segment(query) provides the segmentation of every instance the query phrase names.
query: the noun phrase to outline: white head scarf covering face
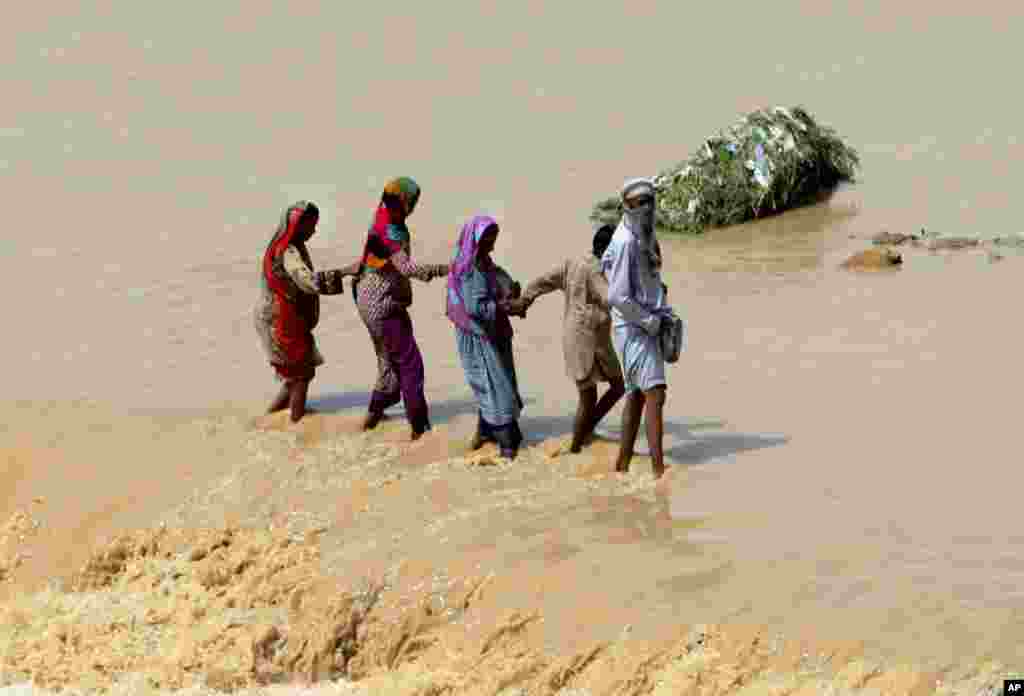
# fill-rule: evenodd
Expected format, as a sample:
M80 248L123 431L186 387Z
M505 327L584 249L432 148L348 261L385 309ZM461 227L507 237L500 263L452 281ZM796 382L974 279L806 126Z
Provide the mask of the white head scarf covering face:
M638 195L654 195L655 192L653 184L649 178L638 177L626 180L621 191L622 200Z
M635 178L626 181L621 192L623 202L630 198L646 195L651 197L651 201L643 206L632 208L624 206L624 221L628 229L646 241L651 240L654 234L655 212L655 206L654 202L655 190L650 180L645 178Z

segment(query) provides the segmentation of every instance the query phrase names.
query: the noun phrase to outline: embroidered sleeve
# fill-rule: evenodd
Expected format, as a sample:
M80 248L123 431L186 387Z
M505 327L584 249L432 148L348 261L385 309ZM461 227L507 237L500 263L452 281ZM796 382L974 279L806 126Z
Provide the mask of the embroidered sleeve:
M390 260L394 267L404 276L417 279L424 282L428 282L434 278L447 275L448 269L448 265L436 264L419 264L414 262L409 255L403 250L399 250L392 255Z
M354 276L360 273L362 266L362 259L360 258L337 270L343 276Z
M283 256L283 263L285 270L298 287L304 292L311 294L320 294L329 295L338 294L343 291L343 272L338 270L315 272L305 264L300 253L296 247L289 245Z

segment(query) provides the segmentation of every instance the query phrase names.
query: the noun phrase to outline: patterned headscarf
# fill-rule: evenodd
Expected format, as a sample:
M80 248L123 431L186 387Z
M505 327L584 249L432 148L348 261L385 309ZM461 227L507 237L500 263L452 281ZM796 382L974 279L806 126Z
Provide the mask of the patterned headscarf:
M295 240L294 238L298 229L298 222L308 209L311 212L318 211L315 205L309 201L302 200L294 203L287 208L282 215L274 235L268 248L268 252L273 251L274 256L282 254Z
M477 215L464 225L461 230L457 249L449 268L447 279L447 307L446 314L453 323L466 330L472 330L473 323L465 309L462 293L462 279L474 269L479 243L484 233L489 227L498 225L497 221L489 215ZM493 268L485 274L492 289L496 289L497 281L496 274Z
M401 177L387 182L369 229L363 256L363 265L374 270L382 268L387 264L392 254L401 250L408 250L410 235L404 219L411 213L420 196L420 188L410 177ZM399 220L388 208L384 201L386 195L395 196L400 202L403 212L403 219Z
M388 182L384 188L384 194L388 194L396 196L401 202L404 214L407 216L412 212L420 196L421 191L419 185L412 179L408 177L399 177Z

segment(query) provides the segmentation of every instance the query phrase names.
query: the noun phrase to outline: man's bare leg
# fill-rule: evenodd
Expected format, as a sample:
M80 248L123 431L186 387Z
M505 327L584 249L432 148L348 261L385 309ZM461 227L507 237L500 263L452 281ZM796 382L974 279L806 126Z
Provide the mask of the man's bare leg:
M589 435L593 428L595 408L597 403L597 388L594 384L579 391L578 405L575 417L573 435L570 451L574 453L580 452L585 438Z
M301 379L297 379L290 382L290 415L292 423L297 423L305 415L306 409L306 403L309 384L309 380Z
M612 409L625 394L625 387L622 380L613 380L610 384L609 388L597 403L589 430L587 434L589 435Z
M584 443L593 433L597 426L619 401L625 393L625 388L622 380L616 380L611 382L609 389L603 394L600 400L596 400L597 386L581 391L574 429L574 436L571 451L575 453L579 451Z
M278 394L272 402L267 412L269 414L278 412L288 407L291 393L289 383L284 381Z
M664 474L665 470L663 451L663 408L665 400L665 386L658 386L644 393L646 426L648 443L652 460L652 467L655 478L659 478Z
M644 396L640 391L634 390L628 394L622 417L622 429L618 459L616 465L616 471L620 473L628 472L643 411L645 401Z

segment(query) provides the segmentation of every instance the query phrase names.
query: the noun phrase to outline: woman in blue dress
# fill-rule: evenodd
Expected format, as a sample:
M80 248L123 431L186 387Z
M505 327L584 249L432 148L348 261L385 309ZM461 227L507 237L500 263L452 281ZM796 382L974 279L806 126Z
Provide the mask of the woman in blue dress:
M516 294L516 285L491 257L499 232L499 224L491 216L479 215L462 227L456 254L448 273L447 315L455 325L456 343L467 381L479 404L479 419L472 449L477 449L488 441L497 442L503 457L514 458L523 439L518 423L523 404L519 391L512 345L513 331L509 318Z

